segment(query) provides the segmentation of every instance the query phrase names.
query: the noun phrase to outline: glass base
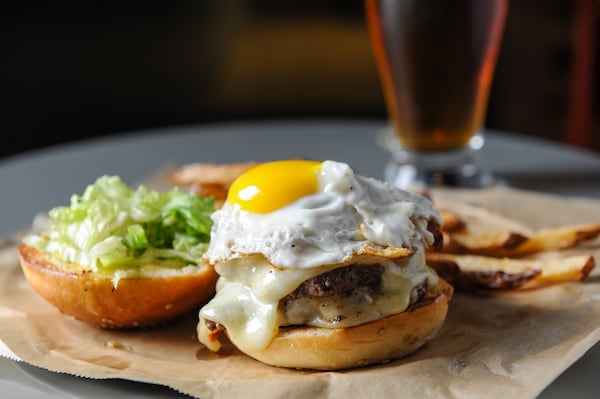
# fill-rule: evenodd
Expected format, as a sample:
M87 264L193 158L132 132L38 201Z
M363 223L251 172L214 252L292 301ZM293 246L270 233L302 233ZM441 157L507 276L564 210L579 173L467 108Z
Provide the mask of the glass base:
M384 129L379 138L379 143L391 153L391 158L384 169L384 180L399 188L415 191L422 191L428 188L442 186L468 188L485 188L494 184L493 175L481 165L480 152L485 140L481 134L474 136L466 147L457 150L436 152L417 152L404 149L397 141L391 129Z

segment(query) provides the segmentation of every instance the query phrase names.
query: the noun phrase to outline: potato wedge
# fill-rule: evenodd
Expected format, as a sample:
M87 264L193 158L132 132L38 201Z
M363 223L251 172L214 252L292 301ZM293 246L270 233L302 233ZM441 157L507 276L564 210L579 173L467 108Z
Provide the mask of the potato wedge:
M220 184L212 183L197 183L190 186L190 192L191 192L201 197L211 197L214 199L214 203L215 209L221 208L227 197L228 191L228 187L224 185Z
M191 188L191 192L202 197L206 197L211 196L217 200L217 199L221 200L226 198L228 192L228 188L224 185L213 183L198 183L196 184L192 184Z
M452 285L455 285L458 279L461 272L459 266L453 259L445 257L445 255L433 253L427 257L427 264L436 271L437 275L445 280Z
M580 255L554 258L550 259L524 259L502 258L472 255L461 255L434 253L427 253L427 263L436 270L441 267L448 269L447 264L453 262L458 267L459 271L452 282L457 290L469 292L503 290L526 289L537 288L553 284L571 281L581 281L589 275L595 266L595 258L590 255Z
M444 243L439 252L458 254L466 254L496 257L519 257L540 252L555 250L561 250L574 247L586 241L594 239L600 235L600 224L591 224L587 225L574 225L543 229L529 236L510 231L485 232L477 233L444 233Z
M167 177L170 183L181 185L204 184L212 184L223 185L228 188L234 180L244 172L252 167L257 165L258 162L225 163L221 164L215 163L202 163L198 162L185 165L169 173Z
M478 206L460 202L450 201L440 198L433 197L433 204L442 216L442 220L446 217L448 226L452 226L449 221L453 218L459 218L464 222L465 226L459 230L457 229L453 232L467 232L470 234L477 234L485 232L504 231L509 231L528 236L532 235L534 231L519 221L505 216L496 212Z
M460 254L473 254L493 256L508 256L509 252L515 250L529 238L521 234L510 231L499 231L497 232L485 232L477 234L468 234L470 233L458 234L444 233L443 244L441 252Z
M594 239L600 235L600 224L591 224L587 225L574 225L559 227L543 229L538 232L523 243L514 249L515 253L511 256L520 256L533 253L552 250L561 250L574 247L586 241Z
M470 270L465 270L461 269L459 263L462 256L433 253L427 255L427 262L440 276L444 278L460 292L475 293L493 291L505 291L517 289L524 285L541 273L541 270L537 269L514 271L510 273L503 271L498 267L494 268L489 268L483 267ZM488 258L492 261L498 260L498 258Z
M439 212L442 218L442 223L441 230L444 232L455 232L464 230L466 227L466 223L464 219L457 213L447 210L440 210Z

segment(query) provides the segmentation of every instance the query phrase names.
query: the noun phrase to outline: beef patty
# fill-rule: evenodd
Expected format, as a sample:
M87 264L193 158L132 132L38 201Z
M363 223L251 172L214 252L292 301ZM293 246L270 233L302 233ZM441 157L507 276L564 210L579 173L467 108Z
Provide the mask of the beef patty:
M349 295L354 290L360 287L365 287L374 292L378 290L381 284L382 276L384 269L383 265L364 265L354 264L332 270L332 271L313 277L305 281L295 290L286 296L281 301L285 307L286 302L305 297L309 297L314 298L335 295L340 296ZM413 305L419 302L424 296L427 290L427 280L422 283L411 291L411 304ZM218 323L206 319L207 328L211 331L222 330L225 328Z
M289 301L304 297L316 298L334 295L339 296L349 295L354 290L360 287L368 288L372 292L377 291L381 284L382 276L384 269L383 265L363 265L353 264L316 276L305 281L295 290L281 300L284 305ZM411 296L411 305L419 302L425 295L429 284L425 281L412 289Z
M339 268L326 273L316 276L305 281L295 290L282 299L285 304L285 302L303 297L322 297L334 295L339 296L347 295L358 287L365 287L375 291L380 285L384 267L380 265L351 265Z

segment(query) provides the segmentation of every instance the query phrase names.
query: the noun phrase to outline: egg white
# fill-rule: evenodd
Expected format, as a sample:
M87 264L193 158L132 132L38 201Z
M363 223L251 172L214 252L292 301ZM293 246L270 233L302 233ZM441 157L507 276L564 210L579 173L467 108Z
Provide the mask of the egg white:
M272 265L282 268L307 268L344 263L353 257L364 253L365 247L378 248L408 248L413 252L425 245L431 245L435 239L427 227L430 219L442 223L428 199L418 195L397 189L381 181L355 174L348 164L326 160L318 172L318 190L314 194L305 196L275 211L263 214L253 213L242 209L237 205L226 202L221 209L212 214L214 223L209 247L204 257L209 265L255 254L262 254Z

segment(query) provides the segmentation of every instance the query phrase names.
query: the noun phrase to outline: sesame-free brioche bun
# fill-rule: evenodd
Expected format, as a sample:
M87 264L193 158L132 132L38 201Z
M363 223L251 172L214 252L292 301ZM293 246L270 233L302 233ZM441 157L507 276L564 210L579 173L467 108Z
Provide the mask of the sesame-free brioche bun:
M354 327L333 329L302 326L292 327L282 327L268 347L260 352L245 353L262 362L275 366L300 369L337 370L352 368L387 362L413 353L436 335L443 324L447 314L448 304L453 294L453 287L439 277L437 284L429 289L425 297L406 311Z
M110 276L101 276L77 266L58 262L52 259L48 253L42 252L23 243L19 248L21 267L30 286L43 298L63 313L94 326L110 329L152 326L181 315L204 303L214 294L217 275L213 268L202 266L185 273L171 273L131 278L120 278L116 289Z

